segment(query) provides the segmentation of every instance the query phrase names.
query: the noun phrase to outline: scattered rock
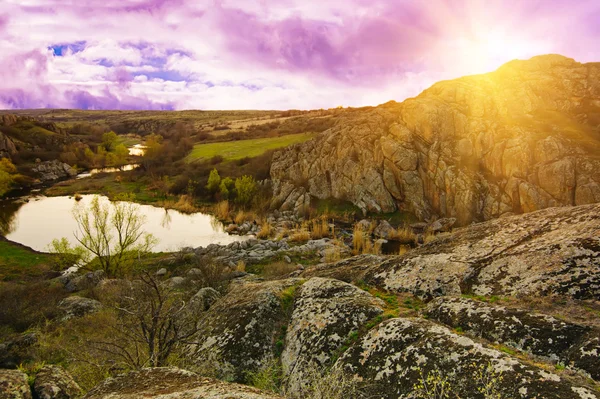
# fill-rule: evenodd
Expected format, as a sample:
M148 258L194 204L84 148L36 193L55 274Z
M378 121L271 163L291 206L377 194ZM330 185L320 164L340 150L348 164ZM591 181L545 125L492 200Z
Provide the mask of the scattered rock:
M218 291L214 289L209 287L205 287L200 289L190 300L190 304L196 309L200 311L207 311L221 296Z
M77 292L82 290L89 289L94 287L105 277L105 273L101 269L93 272L88 272L82 275L76 274L70 274L59 277L59 278L64 284L67 291L72 292Z
M395 230L391 225L390 223L385 220L381 220L378 225L373 232L373 236L379 237L385 239L391 238L395 232Z
M32 169L32 171L40 175L40 180L44 182L49 181L65 178L73 177L77 175L77 171L67 164L57 160L47 161L36 164Z
M132 372L108 379L87 393L83 399L139 399L143 398L150 399L190 399L194 398L203 399L284 399L279 396L261 391L246 385L235 384L198 376L194 373L174 368L152 368Z
M46 365L40 369L40 370L36 375L33 387L33 391L38 399L70 399L79 397L83 392L77 383L73 379L63 368L53 365Z
M30 348L37 343L38 337L36 333L30 332L32 333L25 333L12 338L0 343L0 369L9 368L15 368L20 364L25 362L31 357Z
M160 269L156 272L156 276L165 276L167 274L167 270L166 268L162 268Z
M456 222L456 218L442 218L433 222L429 227L430 231L435 232L433 233L445 232L450 231Z

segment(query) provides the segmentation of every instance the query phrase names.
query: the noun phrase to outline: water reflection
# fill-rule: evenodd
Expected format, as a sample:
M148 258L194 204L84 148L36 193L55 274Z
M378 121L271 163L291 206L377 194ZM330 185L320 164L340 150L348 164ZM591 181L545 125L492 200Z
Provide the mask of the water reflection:
M56 238L66 237L73 243L73 233L78 228L71 212L74 206L87 206L91 201L94 195L84 195L79 203L72 198L66 197L37 197L24 204L7 201L0 209L3 233L7 238L31 247L37 250L44 251L52 240ZM240 241L247 238L226 234L223 225L207 214L197 213L189 215L173 210L165 211L165 209L146 205L140 205L140 211L147 218L143 230L152 234L159 240L159 244L155 247L155 251L173 251L186 246L194 247L203 246L213 243L225 244L235 241ZM107 197L101 197L101 202L108 202Z
M112 167L98 168L92 169L87 172L81 173L76 176L77 180L78 179L86 178L96 174L103 173L114 173L118 172L134 170L140 166L139 164L130 164L119 167Z

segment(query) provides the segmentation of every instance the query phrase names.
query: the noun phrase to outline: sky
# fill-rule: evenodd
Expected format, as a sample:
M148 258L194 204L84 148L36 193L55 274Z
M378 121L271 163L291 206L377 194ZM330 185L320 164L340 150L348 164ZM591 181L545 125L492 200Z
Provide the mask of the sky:
M596 0L0 0L0 109L45 108L118 109L308 109L374 105L415 96L437 81L491 71L513 59L526 59L539 54L556 53L571 57L581 62L600 61L600 1Z

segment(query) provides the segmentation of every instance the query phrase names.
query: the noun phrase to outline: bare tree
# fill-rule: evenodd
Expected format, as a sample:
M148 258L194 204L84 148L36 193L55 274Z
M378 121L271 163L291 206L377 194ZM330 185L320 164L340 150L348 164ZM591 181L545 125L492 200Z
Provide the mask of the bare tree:
M115 304L116 316L113 339L96 343L104 351L112 354L130 368L159 367L168 365L170 356L198 332L201 314L194 307L190 307L186 300L188 295L174 289L166 281L160 281L148 272L144 272L137 280L132 281L130 292L120 297Z

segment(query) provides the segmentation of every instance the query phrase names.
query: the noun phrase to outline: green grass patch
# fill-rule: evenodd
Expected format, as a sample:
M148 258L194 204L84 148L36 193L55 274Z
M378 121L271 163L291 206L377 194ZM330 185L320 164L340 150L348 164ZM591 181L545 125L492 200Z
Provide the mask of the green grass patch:
M215 156L221 156L226 160L236 160L248 157L255 157L260 155L269 150L277 149L304 142L314 137L313 133L303 133L271 138L265 138L213 143L195 145L191 152L186 159L187 162L193 162L202 159L209 159Z
M27 280L33 278L39 277L49 270L49 265L52 259L52 255L38 252L13 242L0 240L0 281L14 281Z

